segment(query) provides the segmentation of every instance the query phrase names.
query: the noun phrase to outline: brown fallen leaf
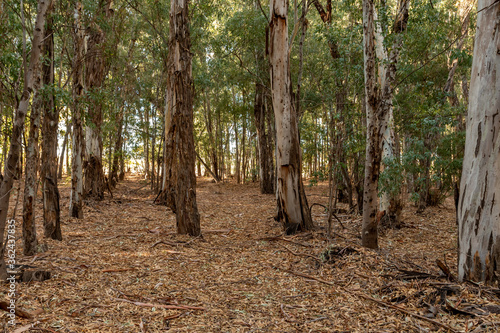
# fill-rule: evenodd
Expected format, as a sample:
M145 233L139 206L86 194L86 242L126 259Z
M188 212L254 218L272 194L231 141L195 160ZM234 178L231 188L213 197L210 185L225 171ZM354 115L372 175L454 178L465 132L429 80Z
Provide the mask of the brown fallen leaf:
M33 315L30 313L21 309L17 306L16 305L15 311L15 315L22 318L31 319L33 318ZM10 309L8 309L9 303L4 301L0 301L0 309L1 309L7 312L10 312Z
M28 324L24 326L18 328L11 333L20 333L25 332L31 329L35 324L30 324L32 323Z

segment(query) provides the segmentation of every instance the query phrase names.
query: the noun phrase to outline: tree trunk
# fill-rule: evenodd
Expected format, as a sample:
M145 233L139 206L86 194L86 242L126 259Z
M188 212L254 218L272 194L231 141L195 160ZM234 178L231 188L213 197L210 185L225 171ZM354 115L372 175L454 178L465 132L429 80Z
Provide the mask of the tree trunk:
M375 6L373 0L363 0L363 27L365 94L367 125L367 136L363 204L362 245L369 248L378 248L378 230L378 183L382 158L382 150L383 136L388 126L390 110L392 106L392 85L395 80L396 67L401 41L399 34L405 30L408 18L408 0L400 0L397 16L393 28L395 36L395 40L386 69L382 68L377 76L377 35Z
M308 230L314 227L302 182L301 167L301 157L297 114L292 103L292 98L288 44L288 25L287 18L288 6L286 0L270 0L270 7L271 18L270 27L270 39L269 52L271 68L270 74L277 135L277 177L278 181L277 196L277 205L278 211L277 218L283 225L288 234L294 233L299 230Z
M7 268L5 263L4 254L5 248L9 248L10 243L14 240L9 238L9 240L4 248L4 235L6 223L10 196L21 149L21 140L24 127L24 123L31 94L34 88L34 81L40 69L38 65L43 42L45 14L50 4L49 0L38 0L37 14L32 41L32 48L28 68L26 72L23 92L17 108L13 125L12 133L9 152L4 168L4 176L0 186L0 280L5 280L7 277Z
M68 144L68 140L69 134L71 131L71 125L68 120L66 126L66 134L65 132L62 148L60 157L58 161L59 165L58 166L59 170L58 171L58 179L61 179L62 177L64 162L65 155Z
M44 235L53 239L62 240L60 221L60 214L59 193L57 185L57 139L59 120L59 108L56 108L54 101L54 96L51 92L43 101L43 109L44 115L42 127L42 166L40 176L42 184L43 202L44 230ZM48 18L46 35L44 45L46 60L42 66L43 78L43 82L46 88L54 84L54 68L53 57L54 45L52 23L53 25L53 17ZM67 135L65 139L67 142ZM63 144L63 151L65 147Z
M120 158L123 154L123 124L125 107L125 103L123 102L119 110L116 121L117 125L116 128L117 132L114 150L110 176L109 178L110 186L114 188L119 180L119 174L118 176ZM134 78L132 76L133 69L128 61L127 65L125 78L130 81L125 82L123 88L122 86L121 96L124 101L130 90L130 86L129 82L132 82ZM133 55L133 51L135 46L136 38L132 38L128 52L128 59L131 59Z
M106 35L99 25L94 22L86 30L87 34L85 37L87 52L85 58L85 86L89 93L93 94L90 99L87 115L90 125L86 126L85 133L86 137L85 154L86 160L84 164L85 173L84 178L84 182L85 196L99 200L102 200L104 196L105 182L102 161L103 142L102 135L102 102L100 96L106 74L106 64L105 51ZM98 10L96 16L104 15L103 19L109 19L111 14L111 0L100 0Z
M254 117L258 140L259 177L260 183L260 190L261 194L274 194L275 184L274 174L273 151L271 135L267 129L266 115L267 111L265 103L265 87L258 82L256 82L255 89L254 112Z
M245 184L246 180L247 163L246 144L247 129L246 126L246 117L244 114L242 118L242 123L243 127L242 130L241 151L241 167L242 167L240 175L242 179L242 183Z
M84 140L82 122L82 109L84 89L83 71L82 64L84 57L84 40L83 27L81 23L81 17L83 9L81 2L76 2L75 6L74 41L73 74L73 100L74 102L72 120L73 133L72 144L72 170L71 175L72 185L70 202L69 207L71 217L83 218L83 154Z
M149 158L149 125L150 127L149 118L149 111L147 108L145 111L145 137L144 141L145 149L145 179L149 179L150 178L149 167L150 163Z
M466 279L491 283L498 281L500 264L500 206L498 202L500 195L500 160L499 156L500 138L500 119L498 115L500 108L500 55L498 51L500 37L499 14L498 4L496 0L478 0L478 8L477 27L475 40L470 89L465 149L458 212L458 243L459 247L458 264L459 279Z
M235 114L233 115L234 119L233 121L235 140L235 167L236 179L236 183L239 184L241 183L240 162L240 157L239 150L240 152L238 133L238 126L237 115ZM233 106L236 107L236 105Z
M169 133L166 137L167 183L167 190L166 194L167 204L176 215L177 229L178 234L188 234L194 236L201 236L200 221L196 200L195 155L193 131L193 98L192 63L190 50L191 46L189 26L188 0L171 0L170 25L167 86L168 96L168 118L166 117L166 129Z
M35 219L35 211L37 187L37 170L39 155L39 147L38 142L42 103L42 94L40 90L41 86L41 81L40 74L36 77L34 87L36 91L30 115L30 123L28 143L26 149L25 180L23 207L23 240L24 246L23 251L24 255L30 256L35 254L37 243Z

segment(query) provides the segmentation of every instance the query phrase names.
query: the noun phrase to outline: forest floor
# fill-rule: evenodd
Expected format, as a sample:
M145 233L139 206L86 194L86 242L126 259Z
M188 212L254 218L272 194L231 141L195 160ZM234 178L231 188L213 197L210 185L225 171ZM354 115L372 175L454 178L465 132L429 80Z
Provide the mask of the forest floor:
M17 307L28 312L33 319L17 318L17 327L7 326L7 312L0 311L4 331L11 332L288 332L498 332L500 328L499 290L471 283L457 283L447 278L437 266L436 258L456 273L456 228L454 207L451 199L439 207L432 207L420 214L409 204L403 214L403 228L381 230L379 251L367 250L360 246L361 217L338 213L345 230L334 220L333 239L327 238L325 209L319 206L312 207L317 230L292 236L282 236L282 227L274 220L275 200L274 195L260 195L258 184L237 185L233 183L215 184L207 178L198 179L198 206L201 218L203 238L175 235L175 215L165 207L153 204L155 196L144 181L130 176L101 202L88 202L84 210L85 219L68 218L69 183L61 183L62 242L39 238L48 249L31 257L22 256L21 228L22 206L20 201L16 218L18 222L17 262L52 272L50 280L17 283ZM314 186L306 186L309 203L327 204L329 188L325 182ZM38 235L43 235L40 200L37 215ZM6 285L0 285L0 301L8 301ZM10 203L15 205L15 192Z

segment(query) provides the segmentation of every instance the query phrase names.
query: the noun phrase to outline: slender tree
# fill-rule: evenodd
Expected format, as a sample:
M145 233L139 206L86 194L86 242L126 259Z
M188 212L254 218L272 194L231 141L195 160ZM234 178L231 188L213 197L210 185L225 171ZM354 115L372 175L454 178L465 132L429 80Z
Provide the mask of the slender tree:
M500 196L500 84L500 54L498 50L500 35L498 20L499 16L499 5L498 0L479 0L477 23L471 78L465 148L458 211L458 242L459 247L458 270L460 279L469 279L491 283L498 281L500 262L500 207L498 203Z
M288 36L288 0L270 0L270 43L269 47L271 88L277 135L277 205L278 211L277 218L284 226L286 233L294 233L299 230L307 230L312 228L313 224L302 181L301 168L301 156L297 113L292 102L292 89L290 73L290 66Z
M38 186L37 181L37 174L39 162L39 144L38 144L40 125L43 94L41 90L41 78L38 74L34 85L35 91L35 95L30 114L30 123L28 143L26 149L25 177L25 181L23 205L23 253L26 255L34 255L36 252L37 241L35 219L35 211L36 195Z
M387 65L377 68L377 52L382 58L385 51L376 49L382 47L380 31L377 31L377 16L373 0L363 0L363 37L366 115L367 122L365 174L364 183L362 245L369 248L378 248L378 225L381 216L378 209L378 182L380 174L380 168L382 160L384 135L391 121L393 91L392 86L395 80L396 66L402 41L399 34L405 30L408 19L408 6L409 0L400 0L397 16L392 30L396 36Z
M83 69L84 49L84 29L81 22L81 17L83 9L81 2L75 2L75 8L73 33L74 43L73 72L73 109L72 122L73 128L72 151L72 170L71 175L72 185L70 203L69 208L70 212L70 216L78 218L83 218L83 167L84 143L82 119L82 102L84 91Z
M54 102L53 86L54 82L54 54L53 19L51 14L47 19L45 38L44 45L45 60L42 66L43 83L48 92L45 95L42 101L43 110L42 139L42 164L40 176L42 185L43 201L44 235L53 239L62 240L60 221L59 193L57 185L57 137L59 121L59 109Z
M167 90L167 107L165 117L166 145L165 156L167 165L166 170L166 198L167 204L176 215L177 232L181 234L189 234L193 236L201 235L200 222L196 199L195 153L193 131L193 92L191 44L189 25L189 0L171 0L170 23Z

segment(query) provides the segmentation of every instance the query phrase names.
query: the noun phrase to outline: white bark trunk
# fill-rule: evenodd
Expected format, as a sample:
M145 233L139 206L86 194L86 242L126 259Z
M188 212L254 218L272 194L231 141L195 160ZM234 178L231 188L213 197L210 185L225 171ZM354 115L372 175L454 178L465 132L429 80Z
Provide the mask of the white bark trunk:
M499 3L494 0L479 0L476 36L475 40L471 80L466 135L466 144L464 158L458 210L459 234L459 258L458 267L460 279L470 279L480 281L493 282L498 279L500 264L500 206L498 202L500 198L500 82L500 14Z

